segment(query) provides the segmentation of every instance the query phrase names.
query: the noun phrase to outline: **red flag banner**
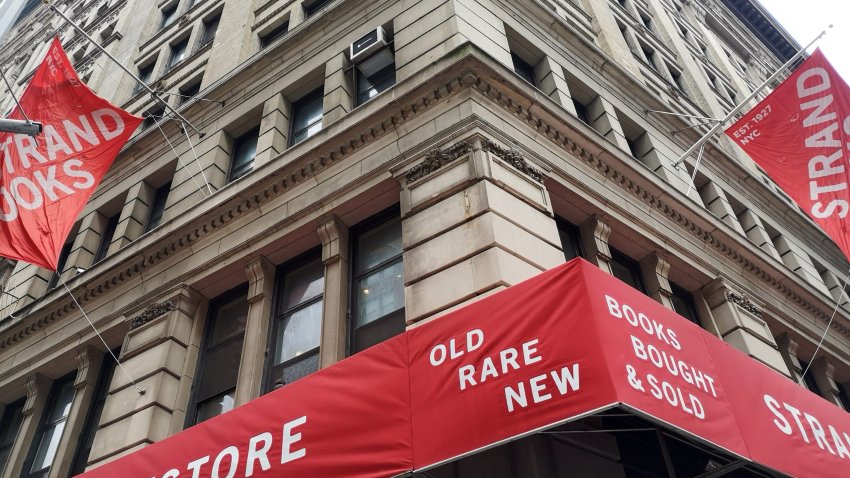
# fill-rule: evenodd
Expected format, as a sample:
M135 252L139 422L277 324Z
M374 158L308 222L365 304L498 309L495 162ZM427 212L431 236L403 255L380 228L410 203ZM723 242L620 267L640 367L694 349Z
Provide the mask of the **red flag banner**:
M46 55L20 100L21 107L30 119L43 124L43 133L36 137L20 134L0 133L0 255L55 270L61 249L78 215L129 137L142 121L94 94L77 76L58 39L54 39ZM24 120L22 112L17 107L8 118Z
M816 50L799 68L770 95L724 132L734 141L772 177L839 246L846 256L850 258L850 238L848 234L846 217L850 211L850 174L846 165L850 155L850 88L829 63L820 50Z

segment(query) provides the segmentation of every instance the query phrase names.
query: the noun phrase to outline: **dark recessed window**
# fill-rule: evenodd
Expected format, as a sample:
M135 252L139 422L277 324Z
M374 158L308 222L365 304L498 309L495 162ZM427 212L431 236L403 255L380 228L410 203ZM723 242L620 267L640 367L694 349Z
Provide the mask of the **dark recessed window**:
M323 87L315 90L299 100L293 103L292 107L293 113L291 138L290 145L294 145L310 137L318 132L322 129L323 103Z
M801 368L800 373L806 372L803 378L806 388L813 393L819 396L823 396L822 392L815 379L814 375L814 370L811 369L809 363L802 360L799 360Z
M612 248L611 249L611 262L612 274L619 279L632 287L645 294L646 290L643 282L639 263L622 253Z
M201 83L200 79L197 81L189 84L179 89L179 104L182 104L196 97L200 91Z
M166 27L175 21L177 17L177 2L173 5L162 10L162 17L160 25L160 30Z
M579 120L588 125L592 127L588 110L587 106L575 99L573 99L573 103L576 111L576 115Z
M171 53L168 62L166 66L166 71L171 69L182 61L186 56L189 39L187 38L171 46Z
M57 269L52 275L47 287L48 291L52 289L58 284L60 274L63 270L70 254L73 243L73 235L69 235L68 242L66 242L61 250L58 258Z
M310 17L316 13L322 8L331 2L331 0L315 0L309 3L305 3L304 7L305 15L306 17Z
M268 46L276 40L284 35L288 32L289 26L289 22L283 22L283 23L274 28L268 32L260 36L260 43L261 49Z
M25 403L25 399L21 399L6 406L0 421L0 474L2 474L11 452L14 443L23 419L23 408Z
M93 263L97 263L104 259L106 256L114 235L120 218L120 214L116 214L108 218L102 234L100 240L98 247L93 260Z
M847 392L845 386L839 383L837 386L837 396L839 401L841 405L844 410L850 412L850 397ZM0 472L2 472L2 450L0 450Z
M229 172L228 181L233 181L241 177L250 172L253 168L254 159L256 155L256 150L259 132L259 127L257 127L239 137L234 140L234 147L230 173Z
M514 71L521 77L529 83L536 86L536 81L534 73L534 67L530 64L512 52L511 55L514 67Z
M671 283L672 294L671 299L675 312L697 325L701 325L693 296L690 292L683 288Z
M44 411L44 415L37 434L32 441L32 446L27 461L24 466L23 478L40 478L48 476L58 449L57 445L61 439L71 408L75 392L73 385L74 381L74 373L54 382L48 400L48 405Z
M393 86L396 81L395 68L395 64L392 63L370 76L365 75L361 69L357 67L357 104L360 105L368 101L380 93Z
M291 265L286 265L279 270L283 277L278 283L278 289L276 297L277 310L272 328L270 369L265 387L267 391L282 385L288 384L318 370L323 311L324 267L319 254L312 254L309 258L297 260Z
M220 20L220 15L218 15L213 18L203 21L203 34L200 41L200 46L202 47L208 44L214 40Z
M353 307L351 347L352 353L356 353L405 331L403 271L401 232L401 221L395 210L393 215L382 222L369 224L355 234L353 243L354 247Z
M152 78L155 65L155 61L152 62L138 69L138 77L143 83L136 83L133 93L135 94L142 90L144 86L150 82Z
M95 392L89 412L87 416L74 459L71 471L71 476L75 476L81 474L85 471L90 454L94 439L100 420L108 393L110 383L116 367L116 363L108 353L103 358L103 360L95 388ZM113 353L118 357L118 350Z
M191 404L191 409L187 416L187 427L196 424L231 410L235 405L236 384L248 311L247 288L243 287L212 301L203 344L194 381L194 394Z
M556 218L556 222L561 243L566 261L579 257L582 257L582 253L580 241L579 231L577 227L560 218Z
M167 201L171 186L171 182L168 183L159 188L156 189L152 203L150 207L150 212L146 223L144 232L147 232L159 226L161 222Z
M148 111L142 114L143 120L141 127L141 130L144 130L154 126L163 119L164 111L165 110L160 107L153 109Z

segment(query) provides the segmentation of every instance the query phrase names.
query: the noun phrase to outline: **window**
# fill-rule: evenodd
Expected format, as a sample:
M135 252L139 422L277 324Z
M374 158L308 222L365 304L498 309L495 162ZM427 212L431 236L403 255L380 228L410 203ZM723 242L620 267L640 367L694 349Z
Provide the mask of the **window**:
M0 419L0 474L2 474L11 452L11 450L23 420L23 409L25 402L24 398L7 405Z
M566 261L582 256L579 231L577 227L560 218L556 218L557 227L562 247Z
M166 71L171 70L175 66L181 62L185 57L189 39L186 38L171 46L171 53L166 67Z
M268 32L264 34L260 35L260 43L261 49L265 48L276 40L284 35L288 32L289 26L289 22L283 22L283 23L274 28Z
M404 331L404 299L401 224L397 211L393 211L393 217L378 223L369 223L355 235L354 244L353 313L351 352L356 353Z
M170 190L171 186L171 182L168 183L159 188L156 189L148 217L145 227L144 232L149 232L160 225Z
M177 17L177 7L178 5L176 1L172 6L164 8L162 11L162 19L160 25L160 30L163 29L169 25L174 22Z
M194 377L193 394L190 411L187 415L187 427L196 424L231 410L235 404L235 390L248 310L247 287L241 287L222 296L211 303L203 346L199 355L198 366Z
M361 63L356 69L357 105L362 105L380 93L396 84L395 65L393 55L389 48L385 49ZM379 66L377 71L374 71L373 60L379 60L383 66Z
M801 368L800 372L802 375L805 371L805 375L803 375L803 380L807 389L813 393L819 396L823 396L821 391L814 376L814 370L810 367L809 363L799 360Z
M330 3L331 0L314 0L311 2L305 2L304 7L305 17L309 17L313 15L326 5Z
M624 254L612 248L611 249L611 264L612 274L619 279L634 288L645 294L646 290L642 279L640 267L638 263Z
M578 119L587 125L592 127L588 110L587 106L575 99L573 99L573 103L576 111L576 115Z
M29 458L25 464L23 478L47 477L58 449L59 442L65 427L74 396L74 373L56 381L53 385L39 430L33 441L34 446L30 451Z
M190 100L195 98L198 94L200 92L201 82L200 80L197 81L184 86L179 89L179 104L183 104Z
M137 93L144 89L144 85L148 84L152 78L155 65L155 61L153 61L148 64L138 69L138 77L141 81L141 83L136 83L135 88L134 86L133 94Z
M144 119L141 126L140 130L145 130L154 126L163 118L165 112L162 107L156 107L142 114Z
M69 242L66 242L62 249L61 249L57 264L57 270L53 274L50 279L48 283L47 289L48 291L54 288L58 283L61 273L65 267L65 264L70 254L71 249L73 245L73 241L72 239L73 235L69 235Z
M282 279L278 283L276 311L272 331L272 343L270 347L272 355L266 386L267 391L281 385L290 383L317 370L319 366L319 350L321 337L323 310L324 267L319 254L312 254L305 260L296 260L294 264L282 268Z
M218 15L213 18L203 21L203 34L201 38L200 45L202 47L208 44L214 40L220 20L220 15Z
M38 0L28 0L27 2L14 22L13 26L18 24L21 21L39 6L42 2Z
M259 127L257 127L239 137L234 140L234 147L230 173L229 172L228 181L233 181L243 176L252 170L256 153L256 149L259 133Z
M319 88L294 103L292 107L293 111L292 129L290 145L294 145L312 136L321 130L322 126L323 106L323 88Z
M108 218L107 222L102 233L98 247L93 260L93 264L96 264L105 258L114 235L120 218L120 214L116 214Z
M844 385L838 383L837 386L836 395L841 406L844 410L850 412L850 398ZM0 448L0 472L2 472L2 448ZM1 442L0 446L2 446Z
M671 283L672 294L671 299L675 312L693 323L697 325L701 325L693 296L690 292L683 288Z
M71 469L71 476L75 476L84 472L89 458L96 431L98 427L108 393L110 384L116 367L116 363L108 352L103 358L103 360L95 387L95 390L90 409L86 419ZM118 357L118 351L114 351L114 355Z
M513 62L514 70L519 76L532 85L536 85L536 81L534 73L534 67L530 64L515 54L516 53L511 52L511 57Z

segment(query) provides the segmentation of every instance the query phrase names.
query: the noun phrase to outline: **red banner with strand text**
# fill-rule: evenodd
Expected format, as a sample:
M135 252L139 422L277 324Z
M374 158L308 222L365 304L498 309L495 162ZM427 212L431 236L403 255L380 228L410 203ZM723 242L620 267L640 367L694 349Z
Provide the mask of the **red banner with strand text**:
M123 146L142 120L126 112L93 93L78 77L59 42L55 37L42 63L20 99L21 107L13 110L8 118L22 120L26 117L43 124L43 133L34 138L24 134L0 133L0 256L27 262L56 271L61 249L77 217Z
M793 74L765 99L724 132L770 175L838 245L846 257L850 257L850 237L846 218L850 210L850 174L846 165L850 155L850 88L829 63L820 50L816 50Z

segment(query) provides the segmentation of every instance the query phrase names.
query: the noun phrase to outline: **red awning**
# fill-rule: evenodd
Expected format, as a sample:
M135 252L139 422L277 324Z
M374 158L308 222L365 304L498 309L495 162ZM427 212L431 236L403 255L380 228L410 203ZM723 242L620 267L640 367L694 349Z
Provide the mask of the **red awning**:
M490 446L618 405L676 428L741 458L796 476L845 477L850 461L850 415L741 353L691 323L583 260L575 260L408 332L213 419L88 472L83 477L164 478L222 476L390 477L412 470L422 470Z

